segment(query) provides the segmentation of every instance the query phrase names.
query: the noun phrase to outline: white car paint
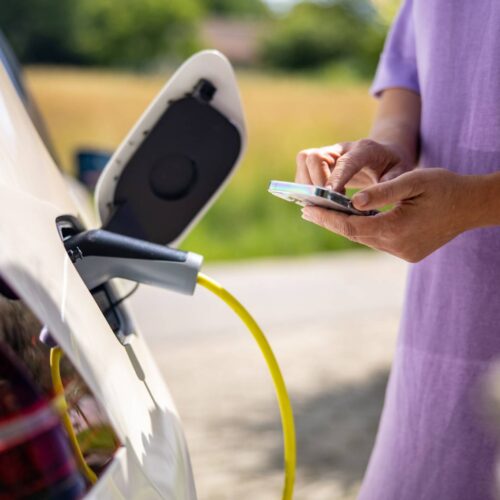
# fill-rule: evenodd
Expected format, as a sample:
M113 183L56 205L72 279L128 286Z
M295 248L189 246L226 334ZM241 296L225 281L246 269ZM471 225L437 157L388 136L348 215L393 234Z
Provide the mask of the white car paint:
M68 189L67 185L37 133L4 68L0 66L0 272L49 330L85 380L105 410L123 445L107 470L90 492L87 498L168 499L195 499L196 495L191 465L180 419L167 387L140 332L136 331L127 349L118 341L67 255L56 228L56 217L63 215L72 215L86 221L92 220ZM147 117L158 100L181 95L201 77L212 79L219 89L213 104L236 124L244 136L244 121L234 75L227 60L217 52L209 51L193 57L175 75L146 113ZM127 141L141 131L137 125L114 156L99 185L97 200L101 219L106 217L106 202L112 194L113 184L108 180L118 173L117 158L127 158Z

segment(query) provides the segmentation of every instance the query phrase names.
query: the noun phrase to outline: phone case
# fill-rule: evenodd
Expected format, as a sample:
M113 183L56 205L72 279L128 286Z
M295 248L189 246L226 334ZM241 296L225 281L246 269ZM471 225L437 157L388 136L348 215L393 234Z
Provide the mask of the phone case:
M322 187L281 181L271 181L268 191L272 194L285 200L303 206L313 205L338 211L351 215L366 216L370 216L375 215L380 212L375 210L365 211L360 211L353 207L351 199L341 194Z

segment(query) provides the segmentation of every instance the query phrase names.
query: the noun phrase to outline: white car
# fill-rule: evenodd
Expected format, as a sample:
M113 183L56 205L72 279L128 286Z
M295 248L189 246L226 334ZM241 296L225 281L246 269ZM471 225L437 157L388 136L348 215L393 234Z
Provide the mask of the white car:
M104 409L122 444L108 467L88 493L86 498L195 499L196 494L191 465L180 419L171 396L141 333L137 328L125 302L110 308L119 297L119 290L105 279L91 280L78 266L78 256L69 254L64 242L87 230L95 219L107 231L163 245L175 245L202 215L234 171L245 149L246 139L244 118L234 74L226 58L216 51L204 51L192 57L172 77L109 161L100 179L96 194L96 214L89 213L87 206L76 197L55 163L22 98L22 89L5 56L0 67L0 278L30 307L74 365Z

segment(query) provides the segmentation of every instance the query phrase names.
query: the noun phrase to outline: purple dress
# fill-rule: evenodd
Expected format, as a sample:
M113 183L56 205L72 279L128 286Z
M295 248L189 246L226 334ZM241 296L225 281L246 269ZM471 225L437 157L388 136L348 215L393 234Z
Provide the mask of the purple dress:
M360 493L361 500L480 500L493 498L495 443L478 414L478 385L493 360L500 357L500 227L468 231L410 268L406 299L399 338L377 439ZM442 167L461 174L485 174L500 170L500 0L406 0L389 34L372 90L376 94L389 87L409 88L421 94L422 102L421 141L421 165L427 168Z

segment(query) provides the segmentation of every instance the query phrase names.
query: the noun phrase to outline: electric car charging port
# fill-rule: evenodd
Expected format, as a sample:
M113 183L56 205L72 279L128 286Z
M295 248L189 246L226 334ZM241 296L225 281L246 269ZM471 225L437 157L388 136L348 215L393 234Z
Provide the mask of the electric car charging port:
M114 284L108 282L91 289L90 292L113 332L122 344L126 344L128 336L133 333L132 323L125 311L120 305L123 300L123 296L128 295L126 291L120 297ZM63 243L68 241L73 237L86 231L83 226L77 218L69 215L61 216L56 219L56 227ZM68 250L68 256L73 262L80 257L72 250Z

